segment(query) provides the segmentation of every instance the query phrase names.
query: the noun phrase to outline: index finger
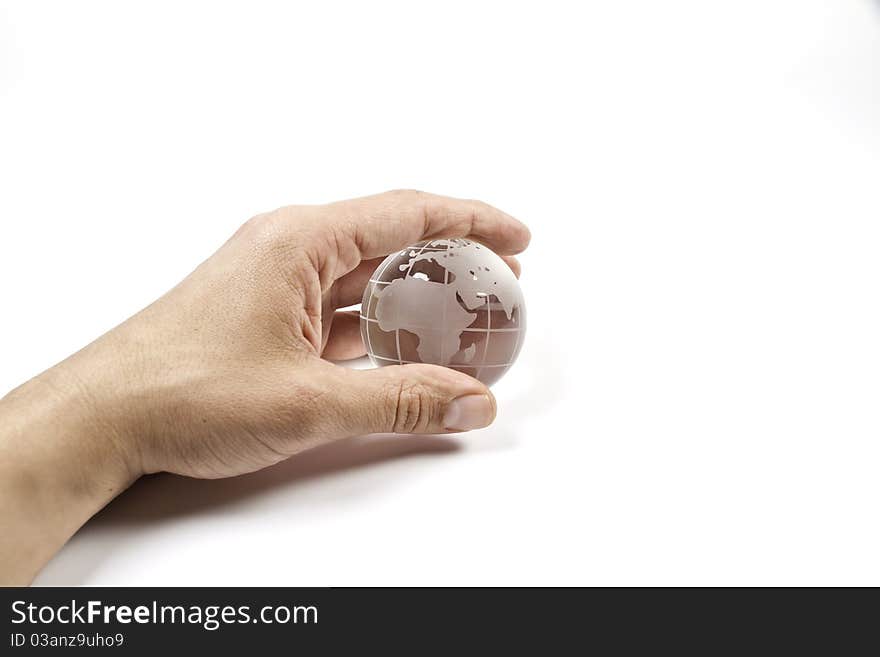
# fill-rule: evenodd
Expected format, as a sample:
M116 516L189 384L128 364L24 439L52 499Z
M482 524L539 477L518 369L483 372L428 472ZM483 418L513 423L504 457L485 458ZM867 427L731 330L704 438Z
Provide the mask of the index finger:
M511 255L524 251L530 240L530 231L524 224L510 215L480 201L458 199L412 190L401 190L335 203L329 206L333 224L343 238L349 239L358 248L361 259L376 258L406 247L423 240L437 238L468 238L481 242L501 255Z

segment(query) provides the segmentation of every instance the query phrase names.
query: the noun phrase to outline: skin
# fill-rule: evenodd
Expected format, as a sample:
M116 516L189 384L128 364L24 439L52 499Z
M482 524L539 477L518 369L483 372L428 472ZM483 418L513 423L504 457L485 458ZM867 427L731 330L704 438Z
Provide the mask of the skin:
M495 418L496 404L491 392L479 381L450 369L429 365L405 365L366 370L345 369L330 362L364 355L356 313L336 310L359 302L370 275L385 255L425 238L472 237L508 257L525 249L531 236L524 224L487 204L405 190L320 206L290 206L251 218L214 254L166 295L67 359L10 392L0 403L0 584L27 584L89 517L144 474L165 471L198 478L222 478L260 470L319 444L366 433L445 433L487 426ZM520 270L515 258L505 257L516 274Z

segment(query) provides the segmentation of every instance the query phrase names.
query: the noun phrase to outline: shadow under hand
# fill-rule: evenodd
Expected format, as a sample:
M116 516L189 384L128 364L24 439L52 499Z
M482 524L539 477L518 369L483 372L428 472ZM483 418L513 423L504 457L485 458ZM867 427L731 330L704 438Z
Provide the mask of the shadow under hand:
M89 522L99 524L139 524L158 521L234 504L274 489L298 485L308 480L378 463L418 455L451 453L461 449L461 443L446 436L381 434L341 440L302 452L281 463L257 472L225 479L208 480L196 479L164 473L143 477Z

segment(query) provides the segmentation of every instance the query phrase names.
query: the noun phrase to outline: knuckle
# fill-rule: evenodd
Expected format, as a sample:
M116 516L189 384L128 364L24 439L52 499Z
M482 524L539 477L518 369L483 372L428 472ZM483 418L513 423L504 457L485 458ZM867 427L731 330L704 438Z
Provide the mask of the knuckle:
M400 188L389 190L386 194L390 196L411 197L417 197L421 196L425 194L423 191L411 188Z
M241 239L251 239L262 232L263 227L268 220L269 213L261 213L250 218L241 225L234 235L234 238Z
M428 387L420 383L403 381L395 385L390 400L392 407L392 430L396 433L411 433L425 430L430 426L436 414L435 404L431 392Z
M270 246L274 244L278 241L279 229L281 222L278 211L274 211L256 215L247 220L238 230L236 237L255 247L261 247Z

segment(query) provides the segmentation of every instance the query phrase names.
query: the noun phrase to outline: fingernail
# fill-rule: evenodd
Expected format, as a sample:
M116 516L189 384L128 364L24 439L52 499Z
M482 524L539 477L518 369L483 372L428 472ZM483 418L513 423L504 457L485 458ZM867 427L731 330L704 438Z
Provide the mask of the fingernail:
M450 403L443 418L444 427L449 430L466 431L487 426L491 423L494 413L492 403L488 396L483 394L471 394L457 398Z

